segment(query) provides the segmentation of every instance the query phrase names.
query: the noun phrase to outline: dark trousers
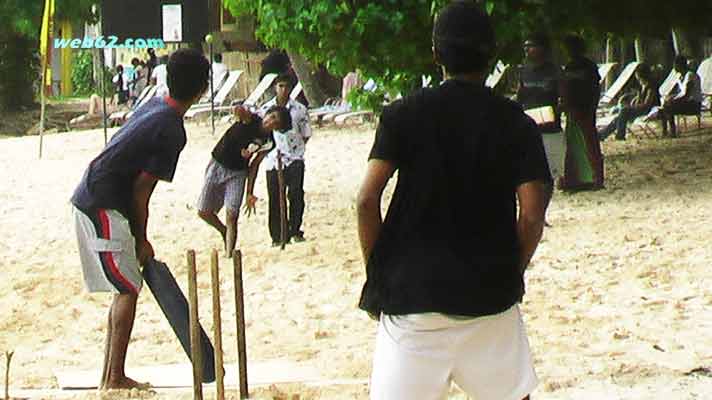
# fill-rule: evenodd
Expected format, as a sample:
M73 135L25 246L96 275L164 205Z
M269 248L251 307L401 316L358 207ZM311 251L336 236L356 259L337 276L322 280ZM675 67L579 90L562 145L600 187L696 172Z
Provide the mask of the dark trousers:
M670 127L670 132L672 136L676 136L675 115L696 115L700 113L701 103L685 100L672 100L660 109L660 119L661 117L663 135L667 135L668 131L668 124Z
M305 204L303 187L305 170L303 161L298 160L292 162L289 166L284 169L284 177L287 202L288 202L287 225L287 238L303 235L301 228L302 221ZM278 177L277 170L266 171L266 176L269 206L268 215L268 222L270 235L274 243L280 241L280 214Z
M624 140L626 135L626 129L628 122L647 113L645 110L627 107L623 107L620 112L599 134L599 139L603 140L609 136L615 129L616 133L616 139Z

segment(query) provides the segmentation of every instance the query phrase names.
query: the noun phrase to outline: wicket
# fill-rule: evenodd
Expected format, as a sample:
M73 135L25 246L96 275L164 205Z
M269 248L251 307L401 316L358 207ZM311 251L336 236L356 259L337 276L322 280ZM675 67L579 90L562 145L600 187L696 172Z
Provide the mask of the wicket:
M236 314L238 362L238 382L240 399L247 399L249 395L247 379L246 345L244 311L244 299L242 279L242 255L240 249L233 252L234 291ZM188 279L191 343L191 355L193 370L193 400L202 400L201 357L199 339L199 321L197 295L197 278L195 256L195 251L189 250L187 254L188 268ZM213 328L215 355L216 400L224 400L225 396L224 385L224 369L223 358L219 267L218 252L214 248L211 254L211 278L213 309Z

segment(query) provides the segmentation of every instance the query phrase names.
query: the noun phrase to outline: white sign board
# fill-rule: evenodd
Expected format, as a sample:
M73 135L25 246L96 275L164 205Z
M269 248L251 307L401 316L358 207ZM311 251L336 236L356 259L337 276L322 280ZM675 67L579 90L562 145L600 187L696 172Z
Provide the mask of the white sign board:
M167 4L162 6L163 42L182 42L182 5L178 4Z

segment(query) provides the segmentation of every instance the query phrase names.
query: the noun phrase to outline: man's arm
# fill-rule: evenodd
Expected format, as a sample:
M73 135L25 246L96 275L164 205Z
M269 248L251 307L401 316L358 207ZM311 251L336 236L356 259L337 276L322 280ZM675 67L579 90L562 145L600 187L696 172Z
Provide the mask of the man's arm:
M528 265L535 251L542 236L545 218L546 204L546 191L542 182L538 181L532 181L521 184L516 188L519 206L519 213L517 223L517 233L520 246L520 259L522 263L521 268L523 272Z
M249 165L248 170L247 189L245 209L246 215L249 217L255 210L256 203L258 199L253 193L255 181L260 164L266 155L267 155L268 151L264 151L258 153L252 160Z
M154 256L154 252L152 246L148 240L146 232L147 228L147 222L149 213L148 209L149 201L158 179L154 176L148 173L141 171L134 181L132 197L132 214L133 220L131 225L136 243L136 255L141 265L145 265L148 260Z
M373 159L368 162L366 175L362 183L357 200L358 231L361 248L365 263L367 264L375 243L378 238L382 224L382 219L380 206L384 188L396 169L392 163L384 160Z
M269 151L262 151L257 154L252 160L249 164L248 171L247 192L248 196L252 195L256 178L260 164L265 157Z

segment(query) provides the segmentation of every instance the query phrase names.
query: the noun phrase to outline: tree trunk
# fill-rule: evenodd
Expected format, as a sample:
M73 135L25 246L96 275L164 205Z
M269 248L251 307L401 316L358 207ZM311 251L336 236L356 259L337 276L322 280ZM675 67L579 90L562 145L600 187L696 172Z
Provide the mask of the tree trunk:
M617 62L615 56L615 48L612 37L608 36L606 43L606 63L612 63ZM613 74L608 74L605 80L605 91L609 88L613 81ZM614 72L622 67L619 65L614 69ZM619 64L622 64L622 59L621 61Z
M634 43L636 57L636 61L643 63L643 62L647 63L649 61L648 52L648 44L646 39L639 36L635 38Z
M624 66L629 62L628 43L625 39L621 38L619 41L620 47L620 52L621 66Z
M0 108L9 111L15 111L34 104L35 82L39 80L37 65L33 52L36 47L36 43L26 37L16 34L6 34L0 33L0 36L9 39L4 43L0 44L0 59L4 60L0 64L0 99Z
M305 95L309 103L313 107L317 107L323 104L330 97L334 97L338 95L340 89L340 81L332 76L322 67L316 67L299 54L292 51L288 51L292 66L302 86ZM336 90L333 89L336 85ZM334 84L335 81L339 83Z
M691 34L684 30L677 28L673 28L671 32L674 49L676 55L683 55L689 59L693 59L700 60L704 58L701 43L700 41L696 39L696 35Z

